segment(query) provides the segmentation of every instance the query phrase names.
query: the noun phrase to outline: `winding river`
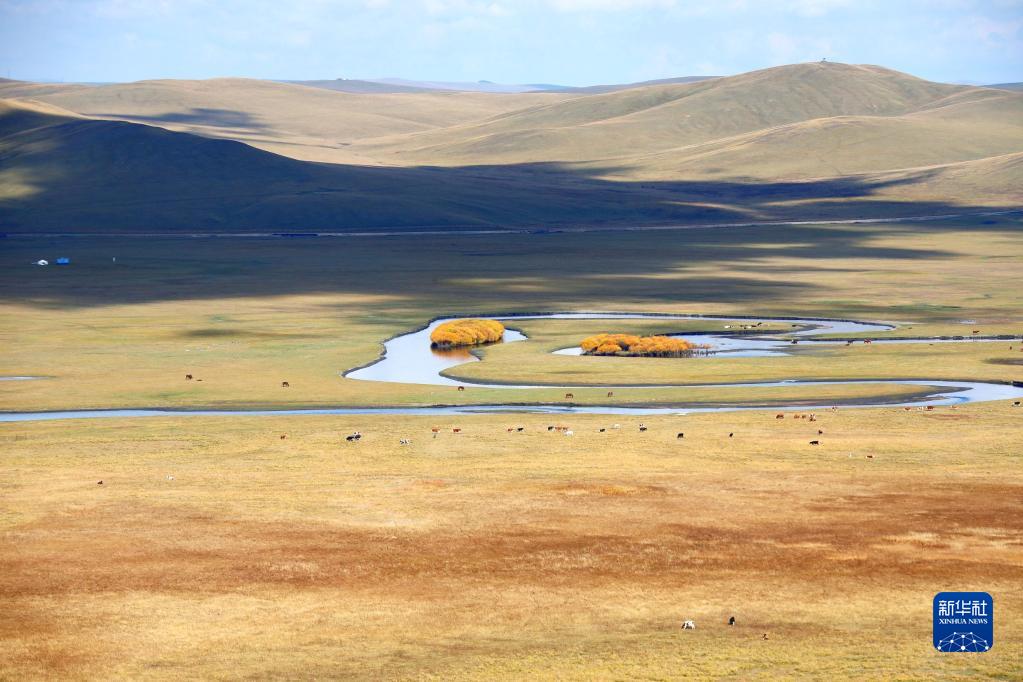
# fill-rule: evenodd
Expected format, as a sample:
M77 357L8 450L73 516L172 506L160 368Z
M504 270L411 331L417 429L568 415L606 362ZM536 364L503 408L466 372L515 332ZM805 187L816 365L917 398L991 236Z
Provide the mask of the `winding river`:
M756 357L799 352L799 348L781 336L798 338L800 343L839 344L846 341L811 338L824 335L890 332L895 327L889 324L832 319L804 318L744 318L721 316L582 312L492 316L511 326L517 320L540 319L673 320L700 320L721 323L721 333L673 335L711 344L717 357ZM804 410L824 409L830 405L682 407L635 407L560 405L533 405L505 403L485 405L411 407L355 407L265 410L155 409L110 409L43 412L0 413L0 422L74 419L203 416L372 415L461 415L500 412L520 412L565 414L654 415L766 409L777 410L795 409ZM385 341L382 357L370 364L341 374L356 380L451 386L466 384L443 375L444 370L480 359L467 349L439 351L430 348L429 335L436 326L454 318L440 318L422 328ZM849 407L946 405L1023 398L1023 387L1001 383L916 379L828 381L798 380L732 384L728 386L758 388L855 384L876 384L914 386L926 391L925 397L907 402L859 402ZM873 339L873 343L983 342L995 339L970 337L946 337L930 339ZM789 325L789 331L758 332L751 328L759 324ZM503 344L526 340L525 334L508 327ZM476 383L472 386L506 389L537 388L537 386ZM557 353L578 355L578 349L560 349ZM690 388L710 388L721 384L686 385ZM37 377L8 377L12 380L30 380Z

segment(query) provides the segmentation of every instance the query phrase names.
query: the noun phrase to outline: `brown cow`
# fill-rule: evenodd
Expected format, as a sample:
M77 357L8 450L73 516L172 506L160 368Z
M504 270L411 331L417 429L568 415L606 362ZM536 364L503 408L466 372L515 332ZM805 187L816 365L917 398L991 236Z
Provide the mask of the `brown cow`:
M820 445L820 441L818 440L811 440L809 443L810 445L815 446Z
M454 428L452 429L453 433L459 433L461 432L461 428Z
M283 381L282 383L282 387L290 387L290 383L287 381Z
M572 393L566 393L565 395L565 399L574 399L574 394Z
M465 389L465 387L463 386L458 386L457 389L459 391L464 391Z
M191 380L193 379L193 375L191 374L186 374L185 377L186 380Z
M608 399L609 398L613 398L614 397L614 393L613 391L609 391L607 394Z
M777 414L776 417L776 419L784 419L784 414Z

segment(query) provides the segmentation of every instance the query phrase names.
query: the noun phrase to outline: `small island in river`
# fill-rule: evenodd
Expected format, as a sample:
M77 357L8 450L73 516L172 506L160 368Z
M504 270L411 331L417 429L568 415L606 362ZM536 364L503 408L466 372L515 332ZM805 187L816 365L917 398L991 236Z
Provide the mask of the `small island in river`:
M430 337L432 347L441 349L479 345L496 342L502 340L505 329L502 323L495 320L483 319L459 319L443 323L433 330Z
M648 336L644 337L627 334L611 334L603 333L586 338L579 344L585 355L639 357L691 357L708 351L709 346L694 344L684 339L661 336Z

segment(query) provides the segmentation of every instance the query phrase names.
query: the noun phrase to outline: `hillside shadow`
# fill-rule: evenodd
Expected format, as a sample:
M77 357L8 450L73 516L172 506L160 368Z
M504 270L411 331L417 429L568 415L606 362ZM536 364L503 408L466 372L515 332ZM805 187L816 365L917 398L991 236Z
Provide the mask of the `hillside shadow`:
M77 121L48 127L45 143L0 145L5 172L32 178L31 188L0 201L0 233L65 235L59 238L6 240L0 259L0 299L56 308L134 302L326 293L379 294L395 305L431 298L464 299L467 282L480 281L473 302L502 309L501 301L514 298L516 305L547 309L552 301L593 298L631 302L681 299L720 302L776 300L800 295L807 288L764 259L780 252L813 270L839 259L923 260L953 255L934 248L884 245L882 237L922 230L921 223L869 223L823 227L793 224L726 227L735 224L957 214L1018 208L899 199L899 190L933 181L941 171L933 169L887 176L860 176L804 181L608 179L615 167L584 169L551 163L455 167L380 167L319 164L284 158L240 144L124 123ZM251 119L223 109L182 112L182 121L218 120L224 125L253 125ZM72 256L73 267L43 271L25 269L30 261L59 255ZM362 237L274 238L268 235L324 233L397 233L401 236ZM984 231L1020 232L1020 220L985 217ZM719 225L720 229L629 231L637 226ZM261 234L266 238L194 239L195 234ZM434 231L506 231L510 234L416 234ZM686 268L715 268L713 276L685 276ZM926 230L949 230L955 223L931 222ZM111 239L116 234L150 235Z

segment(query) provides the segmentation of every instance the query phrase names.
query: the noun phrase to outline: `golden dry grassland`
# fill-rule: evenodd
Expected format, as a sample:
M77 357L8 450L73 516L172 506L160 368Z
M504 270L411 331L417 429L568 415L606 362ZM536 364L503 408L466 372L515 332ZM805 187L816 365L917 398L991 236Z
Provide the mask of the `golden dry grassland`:
M634 417L495 415L441 419L410 417L195 418L4 424L0 529L0 669L6 679L310 677L448 679L474 678L609 679L737 678L742 679L1009 679L1023 674L1023 559L1019 443L1023 438L1023 412L1005 403L906 411L899 408L826 411L814 423L761 412L650 418L642 434ZM930 646L930 598L944 589L987 590L996 597L996 645L983 655L941 655ZM553 422L571 426L573 437L546 431ZM343 443L343 435L357 429L366 434L358 444ZM681 619L696 620L696 632L681 632Z

